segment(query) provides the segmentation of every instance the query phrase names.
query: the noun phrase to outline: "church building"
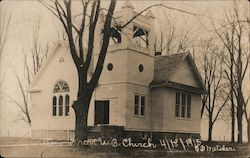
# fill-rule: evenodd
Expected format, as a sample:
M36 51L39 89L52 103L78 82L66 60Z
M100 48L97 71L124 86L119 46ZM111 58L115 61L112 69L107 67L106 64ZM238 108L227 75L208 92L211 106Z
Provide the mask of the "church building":
M154 42L155 38L154 21L154 16L150 10L144 14L138 16L121 31L117 30L112 34L102 73L98 85L93 94L90 106L88 118L89 137L93 138L98 137L112 137L142 139L150 138L155 139L167 137L170 138L183 137L200 138L200 121L201 95L205 90L201 77L193 60L189 53L181 53L170 55L162 55L154 53ZM74 140L75 118L74 110L71 106L76 99L78 86L77 73L75 66L66 43L60 42L51 52L43 66L33 81L29 88L32 99L32 138L36 139L59 140ZM116 23L124 24L130 19L137 14L129 1L126 1L120 11L115 12ZM92 66L93 68L98 58L98 54L94 53ZM95 42L95 50L100 44L100 42ZM101 30L97 30L96 35L101 34Z

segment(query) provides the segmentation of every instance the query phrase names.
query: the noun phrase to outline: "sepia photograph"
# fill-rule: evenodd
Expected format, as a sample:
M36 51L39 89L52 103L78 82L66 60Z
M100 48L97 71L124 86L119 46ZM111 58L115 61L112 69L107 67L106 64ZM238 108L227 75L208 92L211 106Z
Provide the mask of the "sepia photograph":
M0 0L0 157L24 157L115 158L223 158L250 158L250 21L250 2L246 0L110 0Z

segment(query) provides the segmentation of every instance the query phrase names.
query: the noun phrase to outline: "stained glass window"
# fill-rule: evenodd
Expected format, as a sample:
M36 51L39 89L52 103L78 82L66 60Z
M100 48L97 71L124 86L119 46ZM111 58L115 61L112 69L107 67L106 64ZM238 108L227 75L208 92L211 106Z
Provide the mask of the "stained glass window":
M68 116L69 114L69 104L70 100L69 99L69 95L66 95L65 98L65 116Z
M52 101L52 115L55 116L59 115L60 116L64 116L62 115L68 116L70 108L69 109L70 101L70 96L68 95L69 91L69 85L64 81L61 80L54 85L53 93L54 93ZM61 93L66 93L66 95L64 94ZM58 101L57 99L58 97ZM58 112L57 110L58 108Z
M55 115L56 117L56 111L57 107L56 109L57 101L57 97L55 95L53 98L53 105L52 109L53 113L52 111L54 117Z
M59 83L58 81L54 87L54 91L52 92L57 93L69 92L69 88L68 84L64 81L59 81Z
M59 98L59 116L62 116L63 112L63 97L61 95Z

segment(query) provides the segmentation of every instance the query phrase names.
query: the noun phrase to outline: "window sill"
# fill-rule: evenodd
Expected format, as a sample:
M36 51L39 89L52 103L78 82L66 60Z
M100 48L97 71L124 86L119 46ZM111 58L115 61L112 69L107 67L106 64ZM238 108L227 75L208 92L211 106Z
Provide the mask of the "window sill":
M175 117L177 116L173 117L177 120L184 120L191 121L191 116L190 118L184 117Z
M135 115L134 113L134 117L139 118L145 118L145 115Z
M52 116L52 118L69 118L71 116L69 115L65 116L65 115L60 116L56 115L58 116Z

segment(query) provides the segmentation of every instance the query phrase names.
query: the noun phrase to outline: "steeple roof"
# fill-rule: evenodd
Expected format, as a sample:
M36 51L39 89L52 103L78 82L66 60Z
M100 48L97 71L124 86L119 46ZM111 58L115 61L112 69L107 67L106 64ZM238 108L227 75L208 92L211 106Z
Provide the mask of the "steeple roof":
M134 9L134 6L131 4L130 0L126 0L122 7L123 8L129 8Z
M146 14L146 16L154 19L155 17L152 12L151 10L148 10Z

